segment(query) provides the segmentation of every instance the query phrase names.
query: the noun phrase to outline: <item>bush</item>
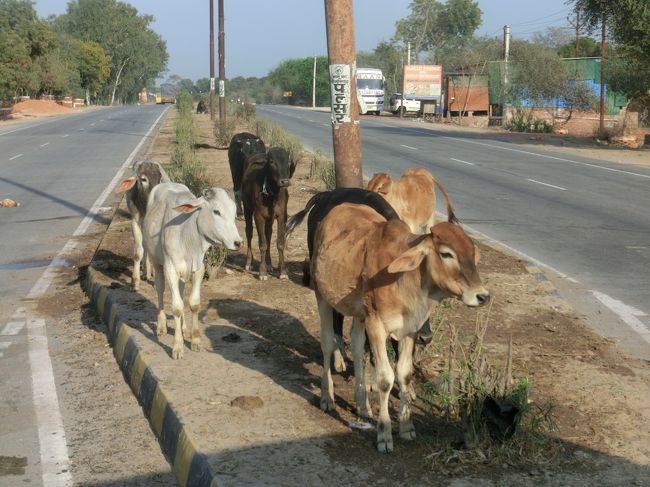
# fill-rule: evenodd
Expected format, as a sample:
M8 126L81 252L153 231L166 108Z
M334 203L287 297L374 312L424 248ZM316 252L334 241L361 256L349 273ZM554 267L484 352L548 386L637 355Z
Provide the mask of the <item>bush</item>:
M237 127L237 122L232 118L226 118L225 123L216 122L214 128L215 144L216 142L217 147L224 148L228 147Z
M313 157L310 175L310 177L317 177L324 182L327 190L331 190L336 188L336 177L334 163L324 156L321 151L317 150Z
M235 116L239 119L246 123L251 123L255 119L256 115L256 109L255 105L248 103L240 104L235 105L234 112Z
M504 126L507 130L518 132L547 133L551 133L553 129L553 125L545 120L535 117L532 111L518 107L513 114L512 118L507 121Z

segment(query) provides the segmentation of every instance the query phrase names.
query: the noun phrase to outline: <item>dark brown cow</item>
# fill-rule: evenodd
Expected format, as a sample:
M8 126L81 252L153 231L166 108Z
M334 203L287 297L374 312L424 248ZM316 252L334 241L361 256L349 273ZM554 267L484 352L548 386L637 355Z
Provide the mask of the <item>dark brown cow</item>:
M399 356L396 371L400 392L400 437L408 440L416 437L410 414L410 399L407 386L413 373L412 356L416 333L427 318L432 305L447 297L456 297L469 306L478 306L488 302L489 294L482 284L476 266L478 252L460 225L448 222L437 223L426 235L413 235L402 220L387 221L370 207L345 203L332 209L316 230L311 270L321 323L321 346L324 358L321 391L321 409L328 411L335 407L330 365L335 344L332 322L333 310L353 318L352 343L356 384L355 397L358 415L371 417L364 376L363 352L366 332L374 356L380 400L380 409L377 430L377 447L380 452L391 452L393 447L388 401L395 377L387 356L386 340L389 336L399 341Z
M266 146L260 137L248 132L243 132L233 136L230 143L228 151L228 156L237 210L237 217L239 218L243 215L241 195L242 180L244 173L246 160L254 154L266 154Z
M278 221L277 232L277 246L279 257L278 267L280 279L287 279L284 257L285 231L287 216L287 204L289 196L287 188L295 170L295 165L290 159L287 151L282 148L272 148L265 154L256 154L246 159L241 188L248 248L245 269L250 270L253 257L251 243L253 232L253 218L257 229L260 253L259 279L265 281L268 277L266 264L271 265L270 245L274 220Z

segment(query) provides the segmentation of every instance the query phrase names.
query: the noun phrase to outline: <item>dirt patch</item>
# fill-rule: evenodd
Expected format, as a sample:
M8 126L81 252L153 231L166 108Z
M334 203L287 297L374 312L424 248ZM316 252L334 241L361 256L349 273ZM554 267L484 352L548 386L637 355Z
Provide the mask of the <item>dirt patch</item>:
M258 249L253 237L253 250L256 260L252 273L244 270L245 251L229 254L217 276L202 286L203 353L186 352L183 361L171 361L172 329L159 339L155 334L155 292L146 284L138 295L129 290L132 247L129 222L120 213L110 225L94 264L118 298L122 314L137 332L137 340L172 400L215 469L221 484L309 485L406 483L416 485L603 485L642 484L650 479L650 364L624 357L611 342L590 331L583 318L556 296L550 283L526 272L524 261L482 244L479 270L493 297L486 343L492 361L502 361L511 336L514 350L513 367L515 378L529 377L536 402L550 400L556 407L557 431L554 436L552 461L539 464L498 456L479 461L473 456L445 445L457 430L422 401L415 403L414 416L418 439L412 444L396 439L394 455L380 456L374 449L375 430L359 428L353 405L353 380L349 374L334 375L337 411L329 416L319 410L321 363L318 317L313 292L300 285L302 262L306 254L306 227L299 227L286 245L289 280L279 280L275 268L267 282L257 280ZM202 146L199 153L214 184L231 187L226 151L214 148L209 115L195 115ZM289 214L297 213L321 183L309 177L310 167L306 159L299 165L290 188ZM444 367L445 329L441 329L432 343L418 352L418 365L422 374L435 380ZM464 336L474 331L478 312L451 301L445 315ZM168 152L173 109L151 148L150 158L163 158ZM392 416L395 420L398 403L392 398ZM376 416L377 396L370 395ZM277 264L277 252L272 244L272 258ZM238 222L241 236L245 235L242 221Z
M75 110L50 100L25 100L14 105L12 109L12 115L25 116L44 116L56 114L63 114L72 112Z

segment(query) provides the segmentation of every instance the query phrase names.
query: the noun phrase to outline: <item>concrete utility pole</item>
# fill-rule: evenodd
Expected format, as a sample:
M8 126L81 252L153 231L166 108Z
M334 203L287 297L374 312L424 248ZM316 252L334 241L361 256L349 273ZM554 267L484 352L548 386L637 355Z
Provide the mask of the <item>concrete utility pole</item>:
M225 100L225 43L224 20L224 0L219 0L218 8L219 22L218 43L219 41L219 110L220 124L224 124L226 119Z
M362 173L360 133L359 126L359 108L357 99L356 76L356 58L354 30L352 0L325 0L325 10L331 95L331 114L336 182L336 187L363 187Z
M215 115L215 89L214 66L214 15L213 0L209 0L210 14L210 86L209 90L210 98L210 115L211 121L214 121Z
M504 84L508 84L508 64L509 60L510 38L510 29L509 25L504 25L504 62L505 60L504 67Z

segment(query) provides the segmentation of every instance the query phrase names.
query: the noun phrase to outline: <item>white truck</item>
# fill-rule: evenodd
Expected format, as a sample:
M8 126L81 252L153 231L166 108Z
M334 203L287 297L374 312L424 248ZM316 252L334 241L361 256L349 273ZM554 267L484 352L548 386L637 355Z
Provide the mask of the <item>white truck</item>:
M410 97L406 97L402 99L402 93L393 93L390 98L389 102L390 106L390 112L396 115L402 114L403 115L409 112L415 113L419 115L421 111L421 101Z
M357 68L356 78L357 86L357 92L363 103L359 103L361 114L372 113L380 115L384 108L384 93L385 79L381 70L376 68Z

